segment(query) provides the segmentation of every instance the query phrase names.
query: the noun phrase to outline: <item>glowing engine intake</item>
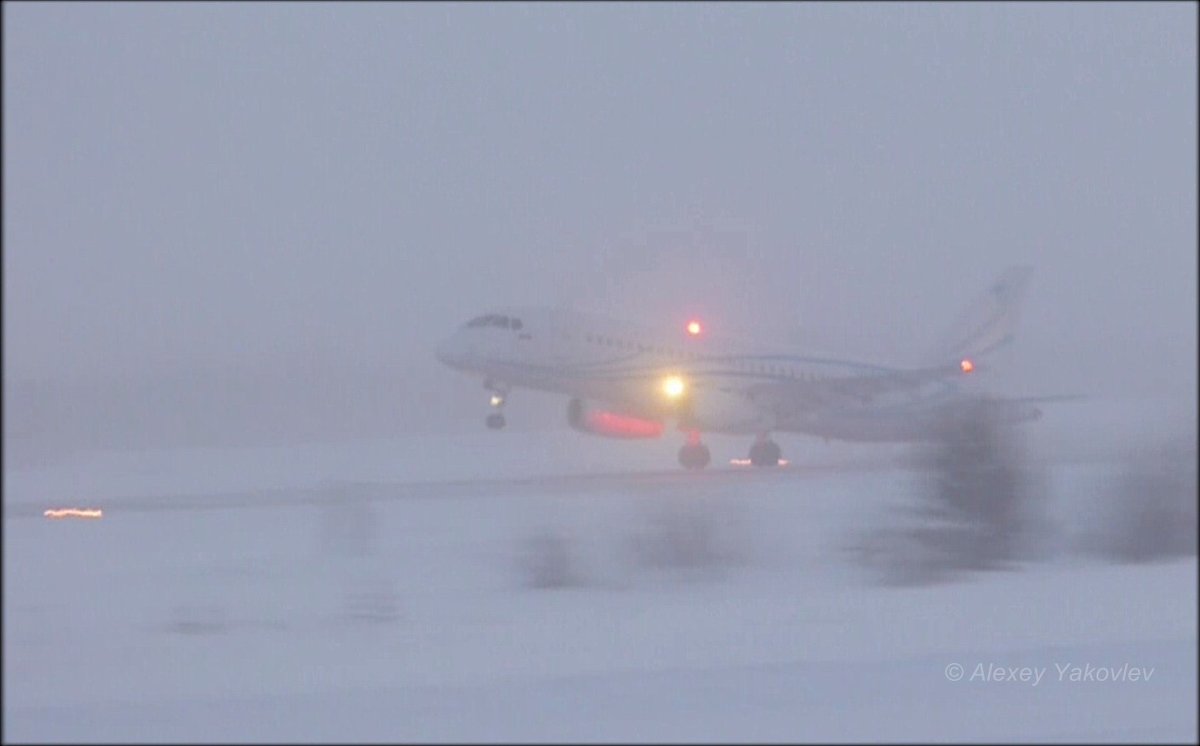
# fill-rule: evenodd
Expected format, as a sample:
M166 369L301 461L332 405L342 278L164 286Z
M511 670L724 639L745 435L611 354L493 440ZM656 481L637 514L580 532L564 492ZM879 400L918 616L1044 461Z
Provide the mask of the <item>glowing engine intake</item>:
M598 409L575 397L569 403L567 413L569 426L579 431L604 437L629 439L644 438L656 438L661 436L664 430L664 424L660 422Z

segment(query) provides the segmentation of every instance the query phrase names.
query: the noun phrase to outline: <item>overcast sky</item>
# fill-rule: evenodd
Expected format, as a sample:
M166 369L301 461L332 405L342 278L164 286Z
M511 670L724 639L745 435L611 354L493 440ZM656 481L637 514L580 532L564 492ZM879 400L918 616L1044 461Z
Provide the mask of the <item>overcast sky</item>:
M477 385L438 369L431 346L469 317L502 303L567 304L670 327L695 312L713 325L777 336L796 328L822 345L901 362L934 339L964 304L1010 263L1035 266L1014 372L1000 382L1019 393L1196 391L1197 221L1196 4L514 4L4 4L4 376L10 382L167 381L198 370L270 378L292 370L335 370L342 381L388 380L386 405L403 428L437 415L428 404L479 398Z

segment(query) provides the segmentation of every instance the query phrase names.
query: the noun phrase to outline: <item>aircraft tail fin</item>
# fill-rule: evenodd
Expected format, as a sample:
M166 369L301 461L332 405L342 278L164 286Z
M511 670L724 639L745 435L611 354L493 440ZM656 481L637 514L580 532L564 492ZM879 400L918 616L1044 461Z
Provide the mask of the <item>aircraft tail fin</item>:
M937 365L983 357L1008 344L1014 337L1019 320L1019 311L1034 269L1029 265L1011 267L1001 274L989 287L987 291L964 310L956 321L925 354L925 363Z

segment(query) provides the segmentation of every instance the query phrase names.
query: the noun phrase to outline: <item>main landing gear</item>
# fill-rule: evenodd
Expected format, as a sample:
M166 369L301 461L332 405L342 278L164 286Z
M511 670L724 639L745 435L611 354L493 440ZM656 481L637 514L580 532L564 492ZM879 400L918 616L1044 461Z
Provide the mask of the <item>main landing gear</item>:
M490 384L485 384L485 388L492 392L490 399L490 405L494 411L486 417L485 422L487 428L495 430L504 428L506 424L506 420L503 412L507 391Z
M691 470L699 470L709 465L711 461L711 455L708 447L700 441L700 435L698 431L689 431L686 442L681 448L678 456L680 464L685 468ZM780 446L769 438L767 434L761 434L750 447L749 462L756 467L778 467L782 460L782 452Z
M782 455L781 449L778 444L771 440L765 434L759 436L752 445L749 452L749 458L752 465L756 467L774 467L779 465Z
M678 458L681 465L685 468L691 470L704 469L711 461L711 455L709 449L700 440L699 432L689 430L686 443L680 449Z

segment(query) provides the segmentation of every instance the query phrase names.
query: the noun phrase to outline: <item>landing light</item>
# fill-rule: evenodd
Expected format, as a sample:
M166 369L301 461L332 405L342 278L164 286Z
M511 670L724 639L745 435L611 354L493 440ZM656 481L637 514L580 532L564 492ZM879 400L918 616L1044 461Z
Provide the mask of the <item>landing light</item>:
M697 320L690 320L686 326L687 333L692 336L699 336L703 330L701 323Z
M504 401L503 397L499 395L492 395L490 399L490 403L492 407L498 407L502 405Z
M973 362L969 359L964 358L960 364L961 370L965 373L970 373L974 370L974 366Z
M662 389L665 395L671 399L677 399L685 393L686 389L686 385L683 379L678 376L669 376L663 380Z

